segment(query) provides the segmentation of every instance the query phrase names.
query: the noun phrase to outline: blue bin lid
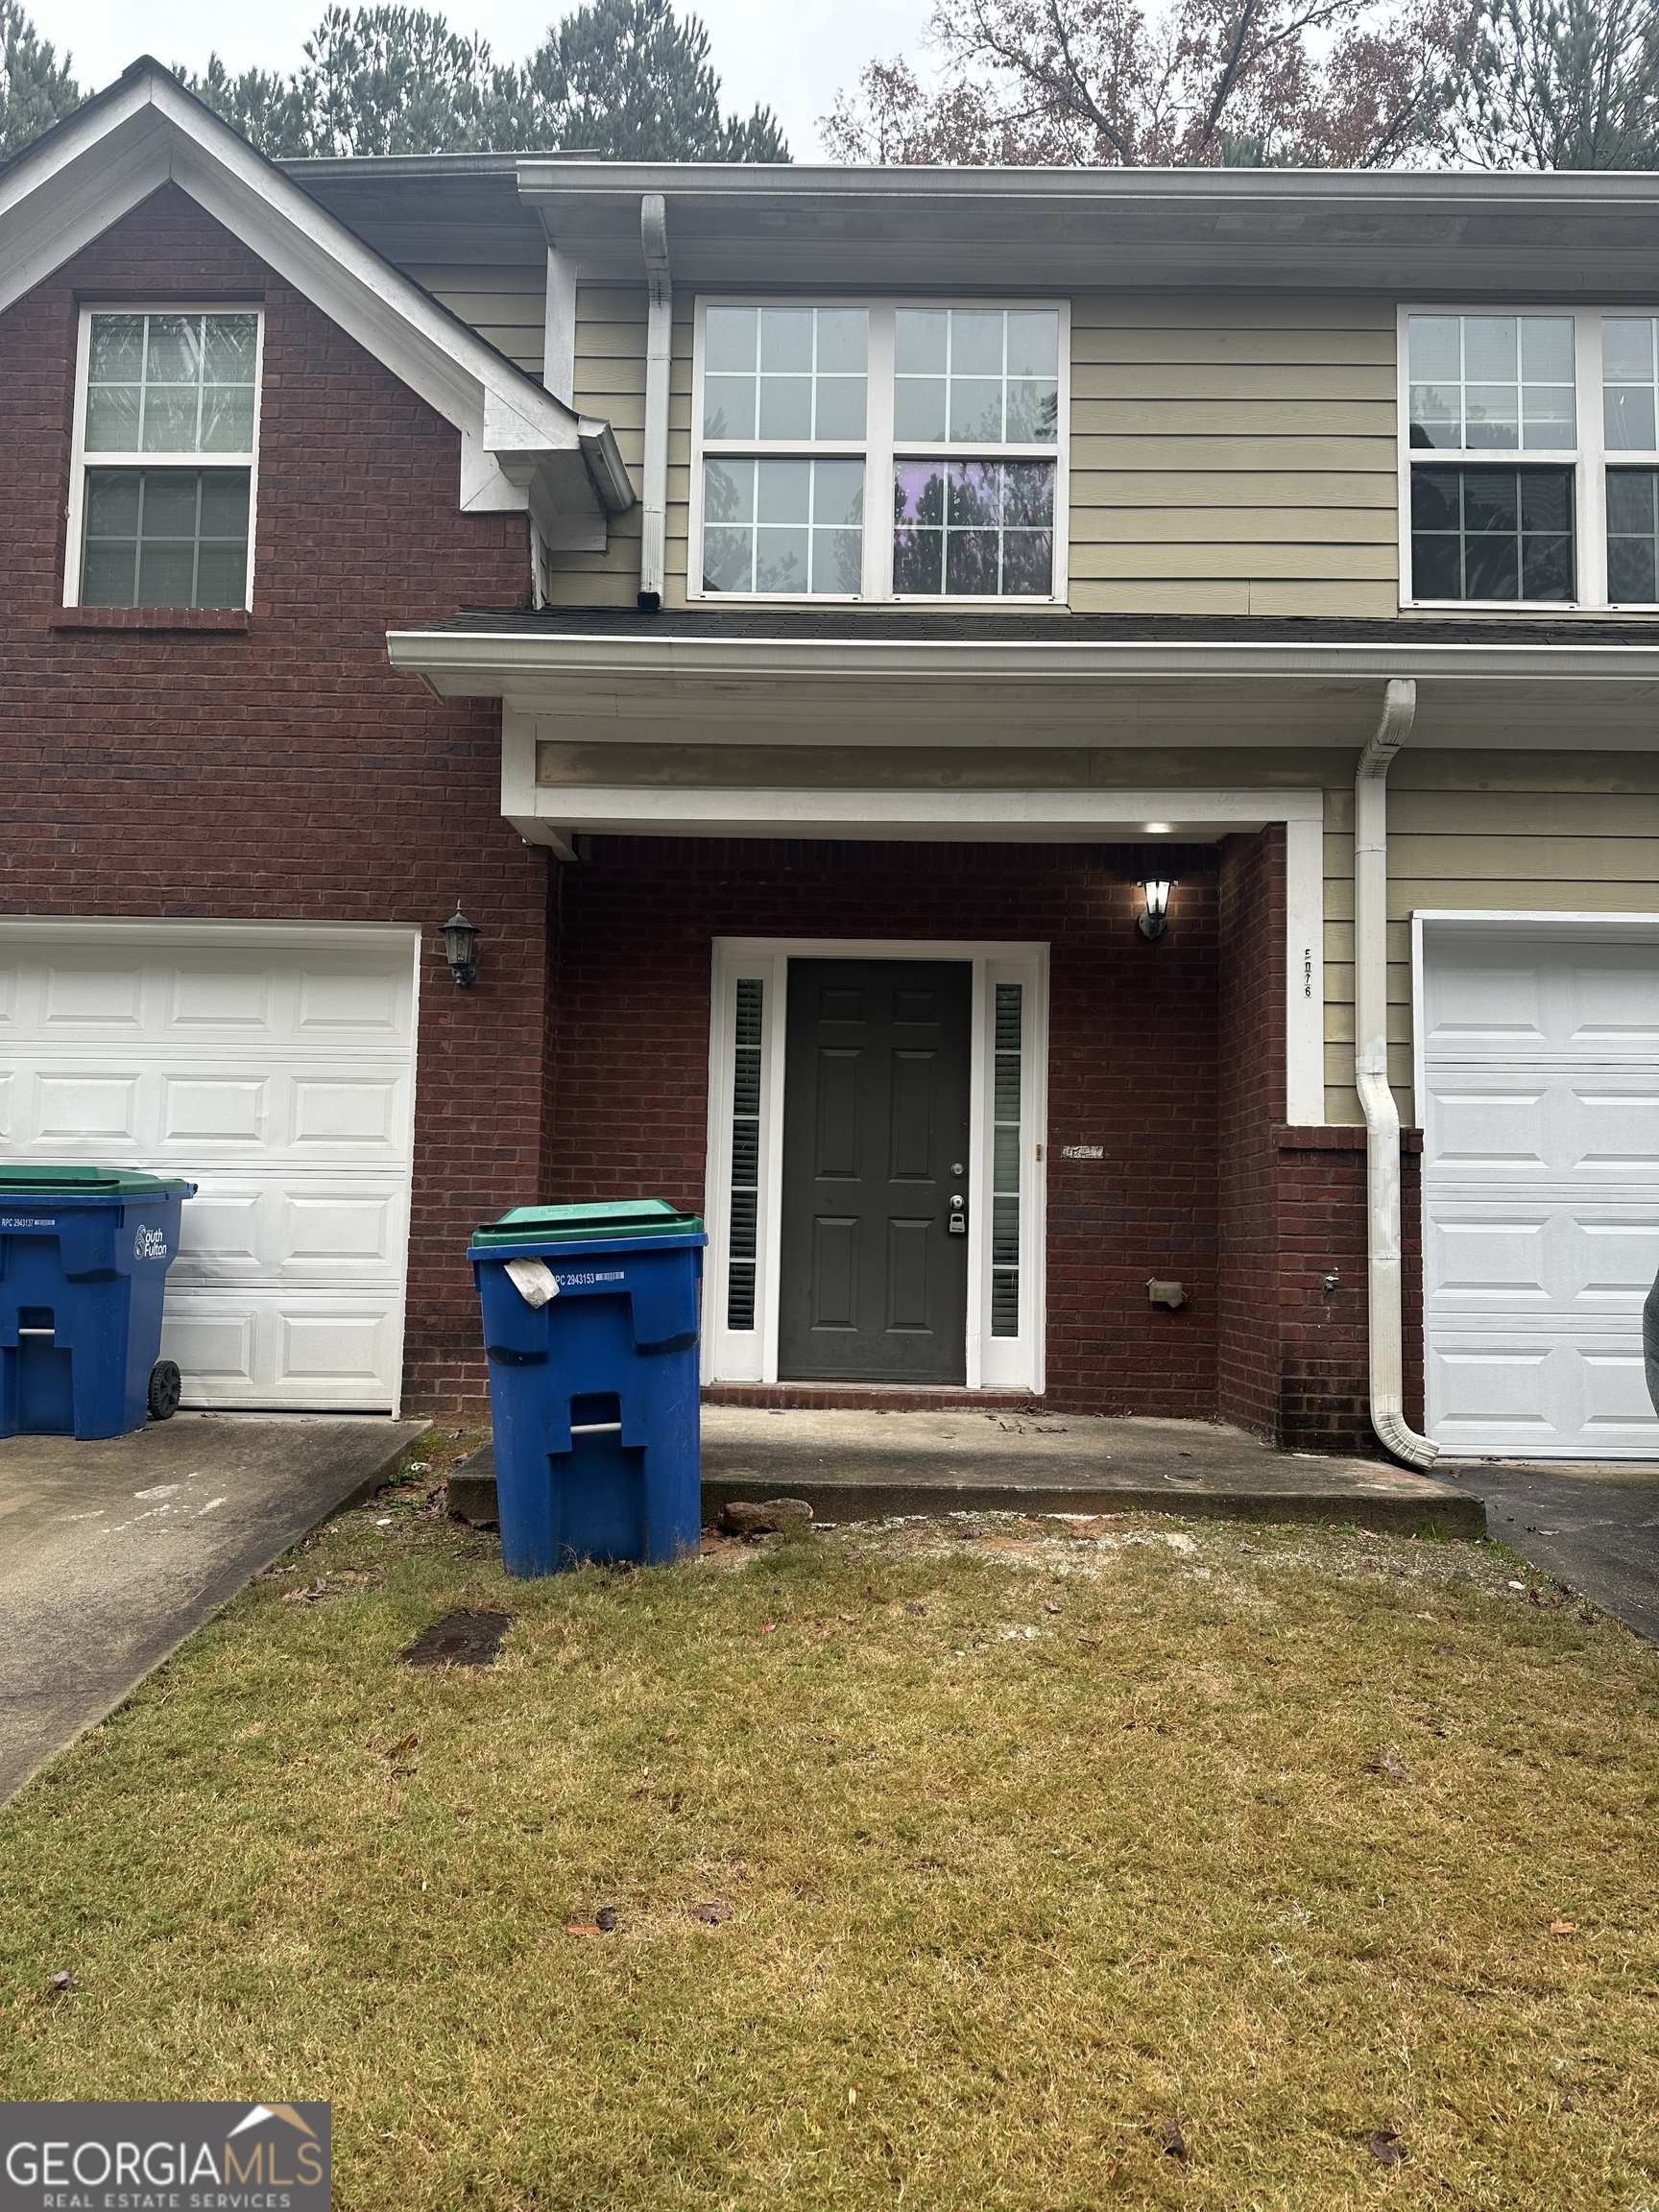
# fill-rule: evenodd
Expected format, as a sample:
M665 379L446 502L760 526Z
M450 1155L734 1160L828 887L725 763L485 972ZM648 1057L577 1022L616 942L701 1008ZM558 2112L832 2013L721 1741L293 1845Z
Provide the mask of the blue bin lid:
M161 1178L140 1170L76 1165L0 1164L0 1191L37 1196L52 1194L84 1197L169 1196L193 1194L197 1186L180 1178Z
M474 1247L524 1242L601 1241L615 1238L702 1235L702 1217L679 1210L663 1199L596 1201L552 1206L512 1208L495 1222L479 1226L474 1238Z

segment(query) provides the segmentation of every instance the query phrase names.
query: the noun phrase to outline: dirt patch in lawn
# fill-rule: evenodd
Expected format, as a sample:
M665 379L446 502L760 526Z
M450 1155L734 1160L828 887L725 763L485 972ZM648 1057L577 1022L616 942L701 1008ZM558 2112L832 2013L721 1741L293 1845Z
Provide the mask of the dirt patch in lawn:
M8 2096L330 2099L339 2204L352 2212L752 2212L906 2204L952 2212L1091 2212L1107 2204L1331 2212L1353 2204L1659 2206L1659 1966L1652 1856L1659 1776L1656 1654L1492 1547L1123 1517L1037 1523L1000 1516L724 1541L680 1568L507 1582L492 1541L443 1520L418 1479L308 1542L0 1815L0 1962ZM451 1613L515 1616L490 1665L412 1670L398 1654Z

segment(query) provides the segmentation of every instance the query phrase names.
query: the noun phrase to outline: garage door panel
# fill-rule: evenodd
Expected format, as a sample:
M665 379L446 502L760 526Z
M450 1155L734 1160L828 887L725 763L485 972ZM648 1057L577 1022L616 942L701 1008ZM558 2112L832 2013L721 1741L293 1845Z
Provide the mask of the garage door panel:
M21 1157L133 1166L190 1176L200 1191L183 1211L181 1250L169 1277L164 1350L183 1370L186 1406L389 1410L397 1401L400 1361L413 1121L413 933L301 931L279 926L215 944L210 926L113 923L60 929L24 922L0 928L0 1136Z
M1659 943L1584 944L1546 926L1513 926L1501 934L1425 926L1423 1072L1425 1265L1430 1433L1452 1451L1558 1457L1659 1456L1659 1423L1647 1399L1641 1351L1641 1308L1659 1269Z

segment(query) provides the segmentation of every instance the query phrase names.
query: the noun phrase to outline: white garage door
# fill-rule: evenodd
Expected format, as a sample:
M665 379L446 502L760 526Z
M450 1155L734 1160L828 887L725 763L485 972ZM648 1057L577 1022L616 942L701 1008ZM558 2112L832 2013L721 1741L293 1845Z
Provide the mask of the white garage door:
M114 1164L190 1177L201 1190L184 1208L180 1253L169 1274L163 1349L181 1367L187 1407L394 1411L398 1398L411 1172L417 932L409 929L97 922L63 924L0 921L0 1148L9 1159Z
M1659 1268L1659 945L1648 932L1522 923L1478 926L1423 921L1423 1090L1428 1425L1436 1441L1460 1454L1586 1459L1659 1457L1659 1427L1646 1390L1641 1339L1642 1305Z

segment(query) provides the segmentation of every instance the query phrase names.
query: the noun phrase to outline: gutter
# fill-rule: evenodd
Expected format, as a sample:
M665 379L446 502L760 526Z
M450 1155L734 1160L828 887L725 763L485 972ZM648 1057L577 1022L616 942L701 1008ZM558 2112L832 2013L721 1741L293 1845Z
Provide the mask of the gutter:
M1410 734L1416 709L1416 682L1395 679L1386 685L1382 719L1358 762L1355 804L1356 1080L1367 1132L1368 1342L1371 1424L1379 1439L1393 1455L1412 1468L1425 1469L1436 1462L1439 1447L1411 1430L1405 1417L1403 1361L1400 1118L1387 1074L1387 907L1386 778L1390 764Z
M647 192L640 201L640 227L648 290L648 313L643 458L643 504L638 607L653 613L661 606L664 576L668 413L672 323L672 287L668 254L665 198L661 192Z
M493 696L541 678L874 681L878 684L1047 680L1199 680L1386 683L1407 654L1423 679L1435 682L1595 682L1659 686L1659 634L1651 644L1428 643L1402 637L1373 643L1086 641L1063 638L927 640L836 637L694 637L665 633L652 626L636 635L455 628L390 632L389 646L395 665L461 693Z

